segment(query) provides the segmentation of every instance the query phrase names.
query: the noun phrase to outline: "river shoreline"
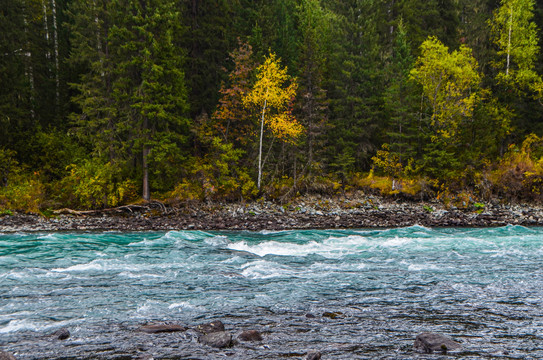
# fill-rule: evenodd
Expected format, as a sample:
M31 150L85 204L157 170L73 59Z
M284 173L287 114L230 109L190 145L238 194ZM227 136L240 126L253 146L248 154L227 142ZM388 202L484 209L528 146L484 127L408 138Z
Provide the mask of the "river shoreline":
M161 206L134 209L129 207L121 207L114 212L110 211L74 214L62 214L47 218L42 215L17 213L0 217L0 232L39 231L158 231L181 230L228 230L241 231L323 229L339 229L405 227L415 225L431 227L493 227L509 225L536 226L543 226L543 206L527 204L487 204L478 207L468 206L464 208L448 207L439 202L423 202L397 201L375 196L368 196L333 198L314 196L302 198L287 205L282 205L265 201L250 203L212 204L195 204L179 208Z

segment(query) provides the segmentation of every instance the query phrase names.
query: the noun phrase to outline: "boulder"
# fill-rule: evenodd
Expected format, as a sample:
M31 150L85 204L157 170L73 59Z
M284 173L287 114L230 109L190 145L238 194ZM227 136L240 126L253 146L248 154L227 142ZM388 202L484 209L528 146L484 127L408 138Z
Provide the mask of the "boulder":
M213 347L218 348L224 348L232 346L232 336L229 332L223 331L214 332L203 335L198 339L200 343Z
M318 351L310 351L307 353L306 360L320 360L321 358L321 353Z
M0 351L0 360L16 360L16 359L12 354L2 351Z
M263 340L262 336L260 332L256 330L246 330L248 331L243 331L238 337L239 340L244 341L261 341Z
M417 336L414 345L415 350L419 352L429 354L435 352L446 354L448 351L452 351L457 350L461 348L460 344L447 337L440 334L426 332L428 333L422 333Z
M224 332L225 330L224 324L220 320L216 320L206 324L198 325L195 329L199 332L203 334L208 334L216 332Z
M51 336L59 340L65 340L69 338L70 336L70 331L65 328L61 328L53 333Z
M139 328L139 330L151 334L158 333L179 332L186 331L187 329L186 327L176 324L147 324L149 325L144 325Z

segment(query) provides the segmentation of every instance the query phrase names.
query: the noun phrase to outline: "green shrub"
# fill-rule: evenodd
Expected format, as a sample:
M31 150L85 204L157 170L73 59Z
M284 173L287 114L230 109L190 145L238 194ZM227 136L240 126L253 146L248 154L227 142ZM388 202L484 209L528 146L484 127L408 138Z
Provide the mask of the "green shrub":
M531 133L523 142L521 146L511 145L503 158L494 171L489 176L494 192L500 197L510 201L520 200L543 201L541 192L543 183L543 156L540 155L543 147L543 139Z
M105 163L95 159L85 161L80 165L73 164L67 167L70 173L62 180L61 184L66 195L73 204L77 207L91 209L116 206L138 199L136 183L130 179L123 179L119 167L109 162Z

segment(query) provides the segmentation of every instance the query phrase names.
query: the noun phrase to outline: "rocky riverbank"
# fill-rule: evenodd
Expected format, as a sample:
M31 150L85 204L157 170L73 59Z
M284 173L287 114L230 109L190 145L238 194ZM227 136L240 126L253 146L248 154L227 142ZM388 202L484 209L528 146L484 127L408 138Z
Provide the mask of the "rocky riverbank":
M177 230L264 230L359 228L386 227L404 227L418 224L429 227L482 227L511 225L536 226L543 226L543 207L530 205L487 204L463 208L447 207L440 203L394 201L374 196L367 196L328 198L316 196L302 198L286 205L282 205L266 201L250 203L220 204L198 204L179 208L167 207L161 204L151 207L121 207L114 211L60 214L49 218L31 214L17 214L0 217L0 231L5 232L28 231L98 231L102 230L135 231L154 230L158 231Z

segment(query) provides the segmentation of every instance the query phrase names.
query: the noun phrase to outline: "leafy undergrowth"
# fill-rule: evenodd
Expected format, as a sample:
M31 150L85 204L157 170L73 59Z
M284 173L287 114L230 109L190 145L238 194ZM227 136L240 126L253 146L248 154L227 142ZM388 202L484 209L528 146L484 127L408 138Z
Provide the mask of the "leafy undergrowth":
M235 167L236 156L222 156L231 150L220 148L217 158L196 162L190 172L171 192L154 193L154 198L172 206L181 207L188 205L233 202L249 202L262 199L283 204L307 195L317 195L332 198L358 193L378 195L393 201L398 200L423 201L436 200L447 206L483 212L487 202L543 204L543 139L530 134L520 146L511 145L503 158L497 163L488 162L481 170L468 167L445 179L436 179L416 174L412 169L406 170L385 162L391 160L381 156L380 165L368 173L301 175L296 179L285 176L269 180L259 193L248 169ZM84 163L79 166L69 166L66 177L51 183L45 182L39 172L31 172L12 161L12 154L0 152L4 165L0 170L4 176L0 188L0 215L8 215L14 211L46 214L52 209L68 207L76 209L97 209L137 203L140 199L137 194L138 186L136 181L124 178L111 164Z

